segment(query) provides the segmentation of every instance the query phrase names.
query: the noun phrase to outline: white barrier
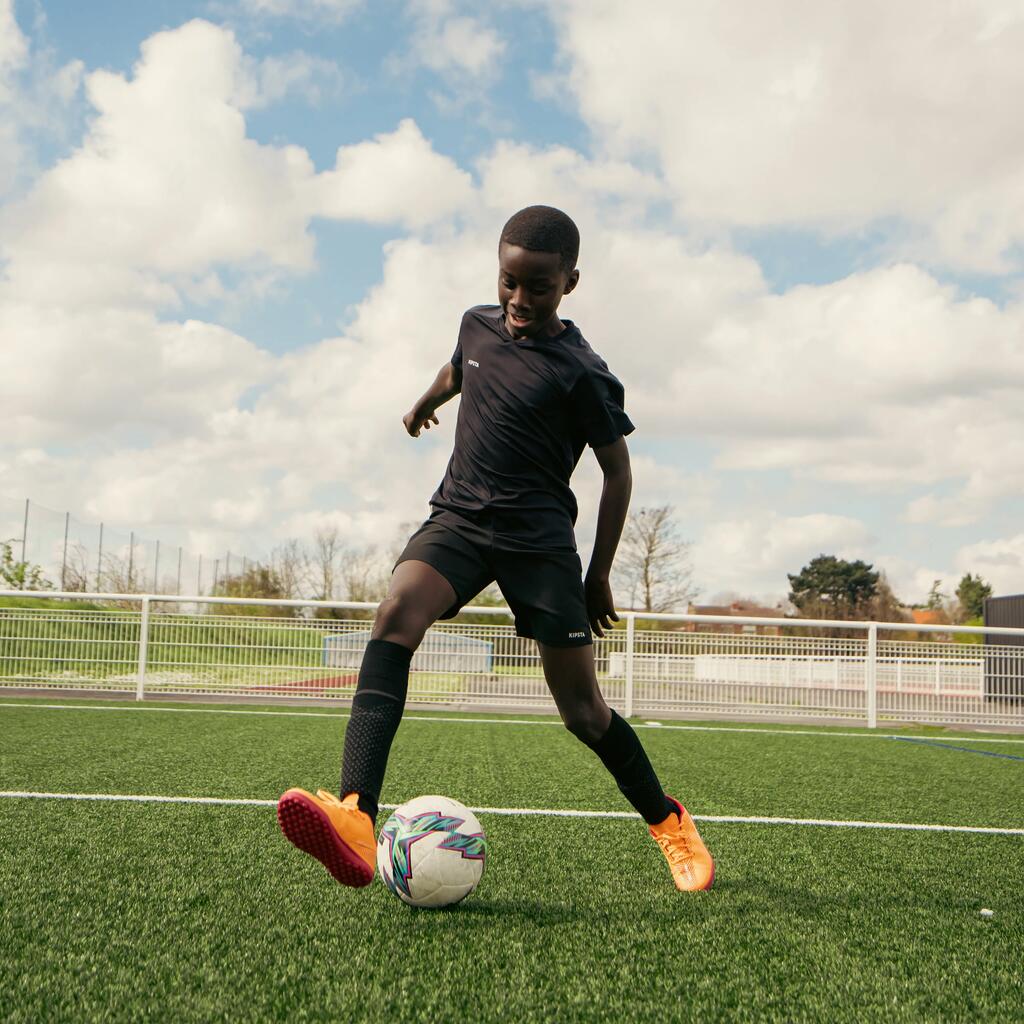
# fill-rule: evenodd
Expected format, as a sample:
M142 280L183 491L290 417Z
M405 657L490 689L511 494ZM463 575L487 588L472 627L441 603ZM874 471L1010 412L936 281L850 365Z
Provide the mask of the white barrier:
M628 716L707 714L785 719L855 720L871 726L898 721L1024 727L1024 630L796 619L623 612L619 627L593 644L598 675L606 700ZM374 604L153 595L0 592L1 597L50 598L49 607L0 607L0 687L39 691L100 692L259 699L308 698L350 699ZM534 642L516 636L512 625L455 621L435 624L411 669L410 700L421 704L554 711ZM724 626L729 630L640 628L650 620L672 625ZM363 613L364 618L318 618L324 609ZM509 616L507 608L466 608L477 616ZM983 645L948 639L954 629L957 635L989 637ZM248 606L263 610L263 615L237 614ZM948 637L921 641L918 636L938 633ZM771 635L751 630L771 626Z

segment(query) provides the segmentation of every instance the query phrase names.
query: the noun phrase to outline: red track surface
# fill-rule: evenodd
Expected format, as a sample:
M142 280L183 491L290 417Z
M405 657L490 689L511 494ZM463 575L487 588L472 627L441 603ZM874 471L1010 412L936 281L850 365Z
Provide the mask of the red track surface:
M289 693L299 691L319 691L356 685L358 678L357 672L345 675L312 679L291 683L249 686L244 688L248 692L281 693Z

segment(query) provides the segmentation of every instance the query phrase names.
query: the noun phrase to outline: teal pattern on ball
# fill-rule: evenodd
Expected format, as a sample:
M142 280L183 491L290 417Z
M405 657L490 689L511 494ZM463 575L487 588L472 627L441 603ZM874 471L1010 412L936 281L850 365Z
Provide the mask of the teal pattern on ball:
M411 897L410 882L412 877L411 864L411 848L413 843L436 832L447 832L447 837L438 847L459 852L464 859L484 860L486 853L486 842L482 833L463 834L457 830L464 824L464 819L429 811L406 817L396 812L390 817L382 830L379 841L388 843L388 858L391 870L390 878L383 872L386 885L397 895Z

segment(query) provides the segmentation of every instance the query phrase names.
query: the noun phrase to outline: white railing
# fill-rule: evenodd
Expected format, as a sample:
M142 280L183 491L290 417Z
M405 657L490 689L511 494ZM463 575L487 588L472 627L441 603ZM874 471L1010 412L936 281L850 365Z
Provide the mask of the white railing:
M593 644L598 676L605 698L626 716L703 715L859 721L873 728L883 721L1024 727L1024 629L624 612L619 627ZM0 591L0 597L50 598L48 605L0 608L0 687L11 690L134 694L137 699L166 695L268 700L296 698L350 699L376 604L177 596ZM511 624L455 621L435 624L413 660L409 696L413 704L554 711L534 643L516 636ZM505 608L475 607L464 611L487 618L510 616ZM316 617L327 611L353 613L345 619ZM685 628L644 628L656 621ZM241 614L246 607L260 608L264 615ZM985 641L971 643L951 638L953 634Z

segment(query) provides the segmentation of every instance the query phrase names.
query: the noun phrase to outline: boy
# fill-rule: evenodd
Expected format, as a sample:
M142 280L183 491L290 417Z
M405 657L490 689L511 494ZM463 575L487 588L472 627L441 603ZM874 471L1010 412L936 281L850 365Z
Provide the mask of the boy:
M292 788L280 797L277 816L288 840L318 859L343 884L362 887L372 880L375 864L374 826L387 757L404 709L411 657L433 621L450 617L495 579L514 614L517 634L537 640L545 677L565 726L597 754L665 854L678 890L710 889L715 866L689 815L676 799L666 796L634 730L604 703L596 678L590 629L601 637L616 619L608 577L628 507L632 480L625 436L634 429L623 408L623 388L572 323L558 318L559 302L577 286L578 229L567 215L551 207L533 206L516 213L505 225L499 243L498 306L474 307L464 315L455 354L402 422L411 437L437 423L436 409L461 393L454 450L443 481L431 499L432 515L411 538L394 569L387 597L381 602L362 663L345 738L340 800L322 789L317 796ZM604 476L593 554L584 582L573 532L577 509L568 481L585 445L592 446Z

